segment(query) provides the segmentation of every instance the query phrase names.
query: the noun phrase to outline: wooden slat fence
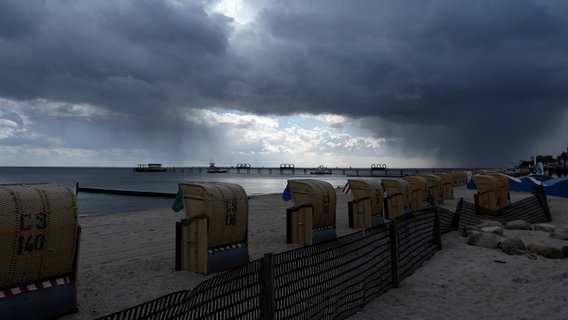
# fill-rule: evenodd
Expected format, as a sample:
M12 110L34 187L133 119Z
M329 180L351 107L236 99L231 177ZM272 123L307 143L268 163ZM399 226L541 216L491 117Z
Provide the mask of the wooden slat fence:
M523 220L532 223L537 223L550 222L552 218L547 204L546 195L543 188L542 187L534 189L534 195L516 202L506 207L494 211L479 207L477 207L472 203L462 200L458 204L456 211L459 221L459 227L463 229L468 226L479 224L481 220L493 220L503 223L516 220Z
M275 256L275 284L276 302L275 319L344 319L358 311L361 307L391 287L391 257L389 225L385 224L379 227L356 233L317 245L282 253Z

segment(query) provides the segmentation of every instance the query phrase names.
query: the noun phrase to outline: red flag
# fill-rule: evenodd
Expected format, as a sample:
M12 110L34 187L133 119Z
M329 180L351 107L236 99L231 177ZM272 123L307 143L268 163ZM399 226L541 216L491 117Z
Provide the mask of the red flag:
M351 191L349 184L349 182L347 182L343 188L343 193L345 194L349 194Z

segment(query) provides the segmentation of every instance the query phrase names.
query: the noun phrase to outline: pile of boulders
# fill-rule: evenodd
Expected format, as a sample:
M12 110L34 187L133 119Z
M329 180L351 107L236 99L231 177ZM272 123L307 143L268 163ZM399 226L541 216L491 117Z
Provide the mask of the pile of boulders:
M534 244L526 244L521 238L508 238L504 236L504 230L529 230L549 233L551 238L564 240L568 240L568 229L561 232L556 232L554 225L545 223L537 224L531 224L525 221L519 220L511 221L504 224L497 221L483 220L480 224L465 228L464 232L468 239L467 243L471 245L487 248L498 248L510 255L517 255L524 254L531 258L534 258L538 255L548 258L555 259L568 258L568 246L556 247Z

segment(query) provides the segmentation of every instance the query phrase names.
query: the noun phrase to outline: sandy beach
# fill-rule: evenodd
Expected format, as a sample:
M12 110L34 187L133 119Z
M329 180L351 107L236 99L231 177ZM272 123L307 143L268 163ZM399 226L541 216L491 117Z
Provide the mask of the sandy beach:
M402 282L400 288L391 289L350 319L375 319L379 317L389 319L565 319L568 312L568 259L549 259L539 256L534 260L525 255L507 255L500 250L470 246L460 232L453 231L442 236L442 249L420 269ZM184 215L166 208L159 210L80 217L82 230L77 297L79 312L63 318L67 320L91 319L122 310L178 290L188 290L214 275L206 276L184 271L175 271L175 225ZM286 210L293 203L283 201L278 194L250 197L249 202L249 252L251 260L261 258L267 251L276 253L299 247L286 242ZM550 238L548 232L536 231L505 230L505 237L520 237L526 244L533 243L560 247L568 245L568 241ZM556 232L568 230L568 198L547 197ZM347 203L352 197L337 192L337 235L342 236L358 230L348 228ZM454 200L446 200L443 206L454 211L460 198L473 202L474 191L457 186ZM531 194L511 192L511 200L515 202Z

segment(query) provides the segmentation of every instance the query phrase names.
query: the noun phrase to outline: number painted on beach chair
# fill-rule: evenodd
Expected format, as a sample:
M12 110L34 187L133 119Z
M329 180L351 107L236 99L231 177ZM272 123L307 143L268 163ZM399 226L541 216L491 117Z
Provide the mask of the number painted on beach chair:
M236 225L237 218L236 214L225 215L225 226L229 226Z
M47 226L47 218L46 213L38 213L33 216L30 214L21 214L19 221L19 231L29 231L33 229L44 230Z
M226 201L225 202L225 206L226 212L237 212L238 208L238 200L234 198Z
M323 213L326 214L330 212L330 197L328 195L324 195L322 198L323 206Z
M21 255L25 253L32 253L35 251L39 251L44 249L45 243L45 234L34 234L36 235L22 236L18 236L18 246L17 255Z
M32 253L35 251L43 250L45 243L45 233L40 233L36 234L22 235L18 236L17 255L21 255L25 253ZM19 231L22 231L26 233L33 232L36 230L45 230L47 227L47 217L46 213L41 212L34 215L30 214L20 214L19 225Z

